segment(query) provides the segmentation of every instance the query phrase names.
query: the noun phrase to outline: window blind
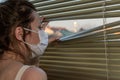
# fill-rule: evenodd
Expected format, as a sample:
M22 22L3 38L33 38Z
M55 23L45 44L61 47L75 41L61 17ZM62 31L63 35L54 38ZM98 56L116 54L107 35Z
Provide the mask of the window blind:
M48 71L48 73L50 80L67 80L65 79L74 80L107 80L107 71L109 76L108 75L109 80L119 80L120 78L120 73L119 75L120 67L119 69L120 63L119 64L120 58L120 49L119 51L120 44L119 40L117 40L120 36L119 34L120 25L120 21L118 21L105 25L107 26L106 29L103 29L101 28L104 26L99 26L95 29L91 29L91 30L74 35L66 38L61 39L61 41L60 42L56 42L50 45L49 46L44 56L41 57L41 63L40 63L43 68ZM103 34L105 30L107 35L107 42L106 40L107 46L107 50L108 58L106 59L105 48L104 43L104 39ZM106 60L109 61L110 62L106 63ZM115 38L116 40L114 40Z
M67 20L72 19L82 19L87 18L85 19L92 18L102 18L103 4L104 0L68 0L70 1L64 0L53 0L55 1L47 0L49 1L45 1L34 3L34 6L35 4L37 11L38 9L38 14L39 12L40 16L44 16L51 21L52 20L65 20L69 19ZM119 9L120 5L120 1L118 0L106 0L106 12L105 16L108 17L116 17L120 16L120 11Z
M103 25L101 25L95 28L81 32L78 33L74 35L69 35L71 36L61 38L60 41L55 42L50 44L49 45L44 55L42 57L41 55L40 63L40 67L41 67L47 72L48 76L48 80L120 80L120 48L120 38L120 21L111 22L106 24L103 18ZM41 16L45 16L48 20L52 21L61 20L85 19L100 18L120 17L120 0L43 0L34 0L36 1L32 1Z

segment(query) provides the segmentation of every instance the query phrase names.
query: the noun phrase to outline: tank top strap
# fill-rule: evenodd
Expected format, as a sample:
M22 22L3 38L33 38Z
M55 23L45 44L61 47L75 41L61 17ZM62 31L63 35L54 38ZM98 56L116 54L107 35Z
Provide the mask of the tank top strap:
M15 78L15 80L21 80L22 76L25 71L26 70L30 67L32 66L25 65L21 67L17 74Z

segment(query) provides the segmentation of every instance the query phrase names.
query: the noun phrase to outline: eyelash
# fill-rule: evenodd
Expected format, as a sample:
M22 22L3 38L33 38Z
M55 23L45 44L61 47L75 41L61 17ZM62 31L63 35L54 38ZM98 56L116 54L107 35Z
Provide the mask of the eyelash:
M43 28L40 26L37 27L41 30Z

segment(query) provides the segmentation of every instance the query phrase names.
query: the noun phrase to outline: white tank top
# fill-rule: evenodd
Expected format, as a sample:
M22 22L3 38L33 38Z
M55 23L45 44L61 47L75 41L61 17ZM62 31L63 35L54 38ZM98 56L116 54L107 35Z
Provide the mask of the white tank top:
M15 80L21 80L22 76L26 69L27 69L32 66L25 65L21 67L17 74L15 78Z

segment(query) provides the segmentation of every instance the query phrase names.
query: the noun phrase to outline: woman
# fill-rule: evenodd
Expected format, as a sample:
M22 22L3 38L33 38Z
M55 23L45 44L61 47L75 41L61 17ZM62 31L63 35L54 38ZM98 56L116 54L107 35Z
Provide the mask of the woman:
M36 64L38 58L36 57L43 53L47 46L48 42L48 37L44 31L45 30L41 30L41 24L42 24L38 14L37 15L36 10L34 7L31 3L25 0L8 0L0 4L0 80L47 80L47 77L45 72L41 69L31 65Z

